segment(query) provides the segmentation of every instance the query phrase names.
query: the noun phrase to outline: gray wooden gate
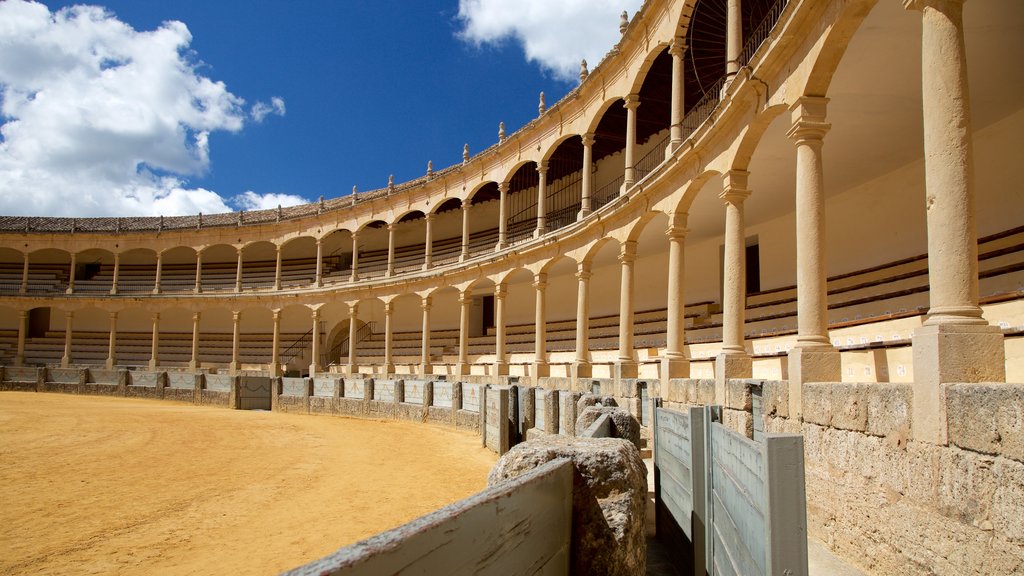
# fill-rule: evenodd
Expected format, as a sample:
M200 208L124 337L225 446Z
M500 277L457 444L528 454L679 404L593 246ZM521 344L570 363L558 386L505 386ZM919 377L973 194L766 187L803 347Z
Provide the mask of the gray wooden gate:
M243 410L271 410L271 379L268 377L252 376L241 376L239 384L239 408Z

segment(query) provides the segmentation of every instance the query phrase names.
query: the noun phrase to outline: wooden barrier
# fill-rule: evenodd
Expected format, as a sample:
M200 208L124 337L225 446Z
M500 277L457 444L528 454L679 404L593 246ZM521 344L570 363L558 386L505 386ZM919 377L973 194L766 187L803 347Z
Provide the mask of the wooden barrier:
M678 566L713 575L774 575L803 576L807 574L807 528L802 435L765 434L762 442L756 442L729 430L720 423L720 407L705 406L681 412L660 408L654 410L656 519L659 538L670 540L670 549L684 549L688 552L674 558Z
M366 576L382 574L509 575L568 574L570 535L572 516L573 465L568 459L560 459L545 464L509 482L496 486L399 527L342 549L329 556L286 573L291 576Z

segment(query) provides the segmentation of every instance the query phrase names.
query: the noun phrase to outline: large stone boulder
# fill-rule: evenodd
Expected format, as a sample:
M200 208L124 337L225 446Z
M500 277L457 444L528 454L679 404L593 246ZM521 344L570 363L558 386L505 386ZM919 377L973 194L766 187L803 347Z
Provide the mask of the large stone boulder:
M616 401L612 396L592 394L583 394L577 402L577 413L580 413L590 406L609 407L617 407L618 405ZM577 428L578 433L583 431L581 429Z
M489 475L488 484L492 486L516 477L550 461L561 458L571 459L575 469L573 488L573 517L570 574L637 575L646 572L645 520L647 487L646 468L636 447L628 441L613 438L593 439L552 435L535 439L515 446L498 461Z
M579 414L575 426L577 434L582 434L602 415L608 415L612 422L612 437L626 439L640 450L641 446L640 426L638 420L627 411L621 408L594 405L583 409Z

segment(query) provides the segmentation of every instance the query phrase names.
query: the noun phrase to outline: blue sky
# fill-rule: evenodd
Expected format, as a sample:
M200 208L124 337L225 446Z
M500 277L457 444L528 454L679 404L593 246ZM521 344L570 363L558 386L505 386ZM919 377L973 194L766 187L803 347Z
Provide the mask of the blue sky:
M399 183L422 175L431 159L436 170L460 161L464 142L474 153L496 142L500 120L511 133L536 116L538 93L543 90L550 106L576 85L579 57L587 56L592 69L618 38L618 12L639 9L639 0L565 0L550 7L548 0L467 0L446 2L165 0L108 0L98 3L105 9L59 11L74 2L47 1L43 6L8 0L0 9L19 9L20 19L0 14L0 65L3 98L0 170L0 213L41 215L164 214L264 206L349 194L353 185L364 191L385 186L390 173ZM72 67L63 62L91 51ZM35 72L53 67L50 76Z

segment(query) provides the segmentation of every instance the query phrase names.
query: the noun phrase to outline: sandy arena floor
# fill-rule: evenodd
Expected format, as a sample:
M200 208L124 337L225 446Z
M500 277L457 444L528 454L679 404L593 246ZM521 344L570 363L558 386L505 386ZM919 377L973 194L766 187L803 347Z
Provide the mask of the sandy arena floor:
M405 522L482 489L496 456L480 447L477 435L425 424L227 410L141 400L8 392L0 393L0 574L273 574L328 554L340 547Z

